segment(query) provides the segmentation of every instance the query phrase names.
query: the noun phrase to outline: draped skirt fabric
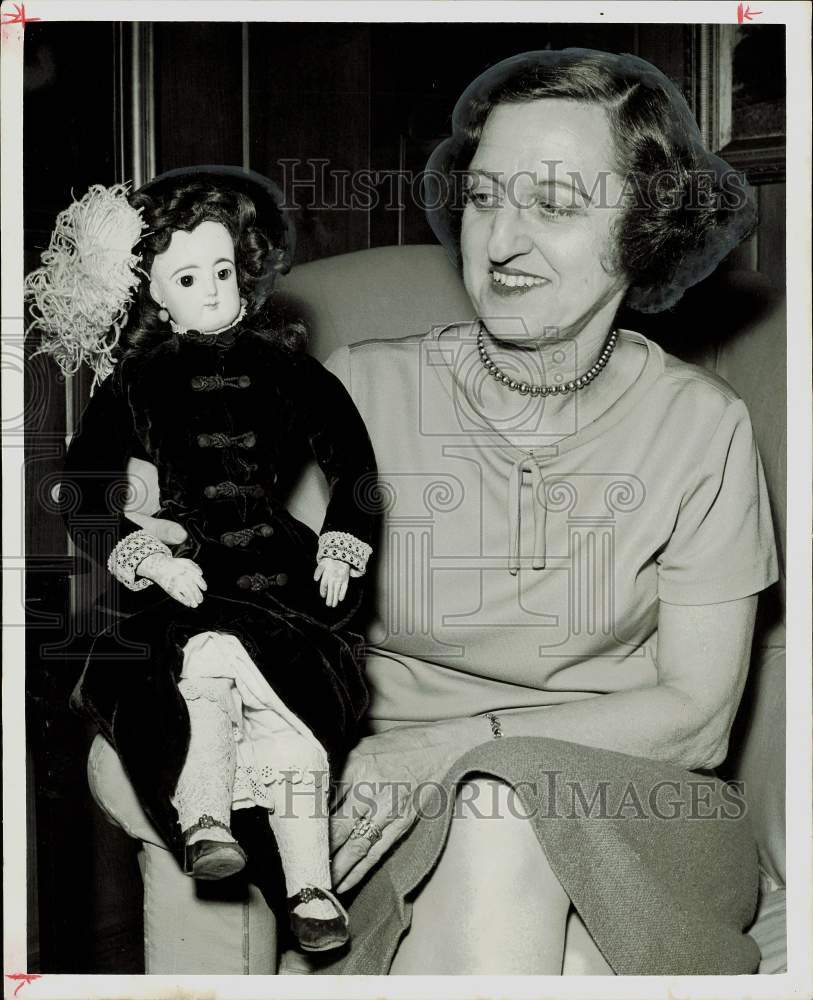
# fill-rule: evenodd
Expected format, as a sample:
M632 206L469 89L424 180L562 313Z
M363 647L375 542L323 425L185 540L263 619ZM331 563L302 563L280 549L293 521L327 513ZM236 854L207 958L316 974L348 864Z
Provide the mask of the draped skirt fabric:
M741 799L720 781L666 764L550 739L517 737L494 740L463 755L433 792L434 802L422 806L422 816L407 836L362 883L350 906L352 941L348 954L319 968L319 974L387 974L400 939L410 926L412 897L436 865L446 843L458 783L474 774L496 777L514 788L518 806L532 825L541 850L602 953L617 975L749 974L756 971L759 961L758 945L744 932L754 918L758 888L757 851Z

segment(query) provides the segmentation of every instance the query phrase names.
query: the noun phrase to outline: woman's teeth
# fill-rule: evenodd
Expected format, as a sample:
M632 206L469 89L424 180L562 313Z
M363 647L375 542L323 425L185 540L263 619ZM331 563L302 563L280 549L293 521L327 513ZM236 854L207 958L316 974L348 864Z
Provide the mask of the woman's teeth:
M491 278L497 284L507 287L512 288L540 286L545 283L545 279L530 275L523 275L507 274L496 271L491 271Z

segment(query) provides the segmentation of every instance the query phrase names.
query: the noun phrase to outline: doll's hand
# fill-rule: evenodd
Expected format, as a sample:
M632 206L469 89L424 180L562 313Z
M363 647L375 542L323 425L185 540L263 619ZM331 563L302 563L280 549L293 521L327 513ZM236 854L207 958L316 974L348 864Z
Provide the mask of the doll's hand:
M203 593L207 588L201 569L194 561L184 558L177 558L158 552L148 556L140 562L135 575L149 579L160 586L168 595L189 607L196 607L203 601Z
M126 515L128 519L139 525L141 529L147 532L167 545L177 545L186 540L187 533L183 526L177 522L165 519L157 518L129 511Z
M348 581L351 573L356 576L362 575L357 571L353 572L349 564L342 561L326 557L320 560L314 573L314 581L320 581L319 591L329 607L336 607L340 601L344 599L347 591Z

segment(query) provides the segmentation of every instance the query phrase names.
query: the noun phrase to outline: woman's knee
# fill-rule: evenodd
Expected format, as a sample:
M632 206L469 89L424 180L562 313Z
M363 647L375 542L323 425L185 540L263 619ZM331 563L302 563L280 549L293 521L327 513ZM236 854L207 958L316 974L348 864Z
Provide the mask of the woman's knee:
M490 871L504 875L506 870L527 869L530 864L538 868L547 866L544 855L529 820L513 788L499 779L483 776L470 778L461 784L457 791L452 817L448 846L453 852L459 846L463 862L477 868L478 872Z
M429 966L435 972L485 974L542 974L560 971L565 927L570 902L549 866L526 813L517 805L517 797L510 785L492 778L478 776L463 782L457 790L449 834L437 866L414 899L411 929L397 952L393 973L425 972Z

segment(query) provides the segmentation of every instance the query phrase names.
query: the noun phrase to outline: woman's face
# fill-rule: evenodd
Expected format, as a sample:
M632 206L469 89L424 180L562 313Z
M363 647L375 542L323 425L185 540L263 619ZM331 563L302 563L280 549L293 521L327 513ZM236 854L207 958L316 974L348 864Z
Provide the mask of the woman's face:
M613 228L621 215L622 178L613 172L612 134L605 112L599 106L571 101L546 99L526 103L498 105L489 115L469 170L471 175L470 198L464 210L461 238L465 285L480 315L493 335L506 340L573 337L586 328L599 332L610 325L627 286L625 276L611 272L614 255Z
M183 328L211 332L229 324L236 318L240 310L240 296L236 275L234 246L231 236L221 223L206 220L190 232L174 231L168 249L155 257L151 272L150 292L154 300L165 307L174 321Z

